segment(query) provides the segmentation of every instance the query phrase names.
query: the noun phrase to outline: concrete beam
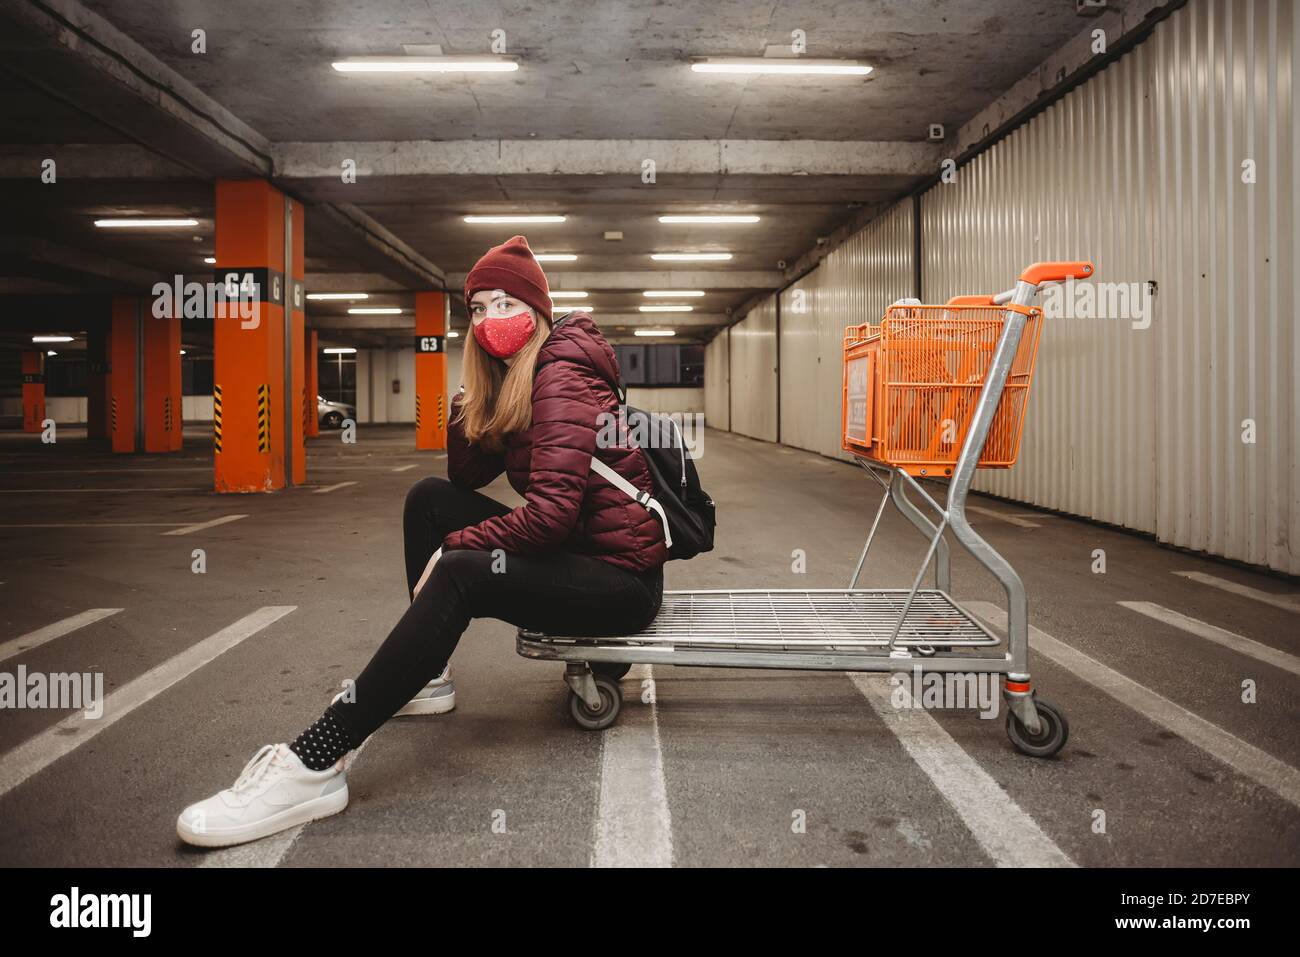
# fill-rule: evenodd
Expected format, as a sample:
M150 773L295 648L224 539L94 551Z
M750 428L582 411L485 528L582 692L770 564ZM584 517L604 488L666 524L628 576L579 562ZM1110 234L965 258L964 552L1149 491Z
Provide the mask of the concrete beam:
M656 175L871 176L891 175L918 176L934 172L940 153L928 142L882 142L731 140L597 140L573 141L513 140L463 140L459 141L395 141L379 142L281 143L274 145L275 175L289 179L339 179L345 160L355 161L357 175L397 177L455 175L478 176L642 174L645 160L654 160Z
M188 169L211 176L269 176L273 167L269 141L108 21L74 0L13 0L0 7L0 21L7 22L4 66L55 98L92 117Z
M321 204L310 208L311 215L324 218L371 249L381 253L411 275L412 281L411 288L440 289L444 288L445 276L442 270L357 207L349 204Z
M391 316L316 315L309 313L306 320L307 326L311 328L350 331L375 330L410 330L413 334L415 326L415 314Z
M307 293L352 292L406 292L406 287L388 277L378 273L367 272L353 273L333 273L307 272L305 281Z
M980 147L986 141L996 139L1018 123L1023 114L1032 113L1041 101L1055 94L1058 89L1073 83L1106 55L1094 52L1094 31L1100 30L1104 33L1107 51L1113 51L1140 30L1148 26L1153 17L1159 19L1185 4L1187 0L1127 0L1122 6L1108 10L1097 17L1080 20L1086 26L1072 39L1056 51L1008 90L978 113L960 129L944 151L942 156L956 158Z
M156 271L141 268L101 255L39 238L9 234L0 236L0 257L11 271L27 276L56 282L91 291L126 292L148 289L161 278Z
M46 158L55 160L59 182L69 179L144 179L155 180L194 179L194 172L185 166L167 159L150 150L135 144L60 144L14 145L0 145L0 179L18 179L36 181L41 176L43 162Z
M631 270L615 272L563 271L563 264L555 264L556 272L546 272L551 290L585 290L636 291L650 289L732 290L747 289L775 289L784 284L783 272L777 271L676 270ZM463 290L467 273L451 273L446 276L447 286L454 291Z

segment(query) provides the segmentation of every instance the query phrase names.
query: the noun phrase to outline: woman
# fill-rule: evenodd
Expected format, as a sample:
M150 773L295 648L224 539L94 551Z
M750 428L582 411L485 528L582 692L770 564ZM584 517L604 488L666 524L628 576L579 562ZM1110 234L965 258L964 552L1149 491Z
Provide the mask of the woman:
M596 438L608 414L617 412L618 368L613 351L587 314L573 313L553 324L547 279L521 235L484 254L467 277L464 291L474 333L465 342L463 391L453 403L448 444L448 480L427 477L410 489L405 506L406 573L412 603L351 688L290 744L267 745L257 752L232 787L185 809L177 821L178 836L188 843L210 847L242 843L344 810L348 801L344 757L397 712L428 713L450 709L432 702L448 684L440 678L460 637L472 618L494 618L546 633L594 637L635 633L651 623L661 603L664 533L657 516L590 471L593 454L642 491L653 492L644 454L635 446L601 447ZM526 502L513 510L475 491L504 473Z

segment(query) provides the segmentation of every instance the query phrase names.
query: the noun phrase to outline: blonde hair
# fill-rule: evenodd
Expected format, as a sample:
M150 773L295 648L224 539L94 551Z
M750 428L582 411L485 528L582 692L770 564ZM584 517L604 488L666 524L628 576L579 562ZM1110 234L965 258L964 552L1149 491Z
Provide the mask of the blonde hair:
M488 354L478 343L472 331L465 338L463 365L464 394L456 421L462 425L466 440L480 445L488 451L500 451L505 435L526 430L532 425L531 395L537 359L552 326L543 316L536 313L536 326L531 337L515 355L510 365Z

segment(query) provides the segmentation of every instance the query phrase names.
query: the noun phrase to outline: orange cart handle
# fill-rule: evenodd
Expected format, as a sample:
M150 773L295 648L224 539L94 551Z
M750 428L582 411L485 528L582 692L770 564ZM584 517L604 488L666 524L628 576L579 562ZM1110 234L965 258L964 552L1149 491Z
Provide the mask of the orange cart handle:
M1058 282L1070 279L1083 279L1090 278L1095 270L1092 262L1083 261L1079 262L1049 262L1037 263L1028 267L1020 276L1020 280L1037 286L1050 282Z

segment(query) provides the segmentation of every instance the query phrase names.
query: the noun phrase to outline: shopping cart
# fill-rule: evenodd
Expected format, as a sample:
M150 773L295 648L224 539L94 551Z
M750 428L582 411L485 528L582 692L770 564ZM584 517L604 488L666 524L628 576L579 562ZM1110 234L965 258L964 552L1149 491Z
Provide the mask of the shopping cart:
M519 630L516 649L522 657L565 661L572 717L582 727L595 730L613 725L622 705L620 680L634 663L861 672L928 672L1002 675L1009 739L1025 754L1047 758L1061 749L1069 734L1062 710L1035 695L1029 672L1027 606L1024 584L1011 565L971 527L965 516L966 500L976 468L1011 468L1017 457L1041 329L1042 312L1031 305L1041 285L1093 276L1089 262L1048 262L1026 268L1013 290L994 296L960 296L941 306L898 303L879 322L848 327L844 340L842 445L882 489L882 496L847 589L666 590L658 618L642 633L616 638L569 638ZM856 587L887 504L891 503L929 543L910 589L865 589ZM1001 583L1007 598L1007 635L998 635L951 597L948 532ZM941 505L918 481L929 478L947 482L946 503ZM929 566L934 565L934 588L920 587ZM909 496L909 489L934 515L933 521Z

